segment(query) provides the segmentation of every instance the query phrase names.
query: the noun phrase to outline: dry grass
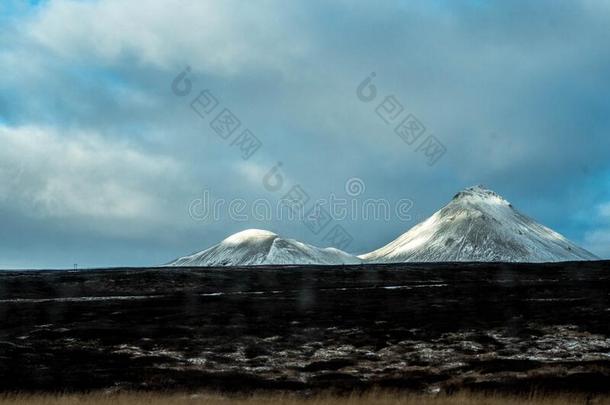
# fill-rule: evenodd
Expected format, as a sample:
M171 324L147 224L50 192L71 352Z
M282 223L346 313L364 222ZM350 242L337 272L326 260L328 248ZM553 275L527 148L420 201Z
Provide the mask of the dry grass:
M548 405L610 404L610 397L596 397L590 398L580 395L538 396L521 397L500 395L489 395L466 393L460 393L450 396L439 395L435 396L375 391L361 395L355 394L348 396L319 395L311 398L305 398L289 394L257 394L250 396L229 396L217 394L201 394L197 395L175 394L137 393L104 394L100 393L76 395L0 395L0 405L113 405L188 405L207 404L211 405L222 404L250 405L271 404L304 405L362 405L366 404L385 405L494 405L498 404L515 405L531 405L535 404Z

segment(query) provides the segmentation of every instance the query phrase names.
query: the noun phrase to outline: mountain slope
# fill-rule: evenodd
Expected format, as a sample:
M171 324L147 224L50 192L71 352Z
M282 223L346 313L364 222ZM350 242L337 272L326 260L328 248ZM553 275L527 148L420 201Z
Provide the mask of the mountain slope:
M270 231L254 229L249 229L230 236L218 244L210 248L192 255L180 258L168 264L168 266L225 266L291 264L318 264L323 265L346 264L357 264L362 262L356 257L335 248L319 248L291 239L284 239Z
M494 192L479 186L468 188L459 193L443 208L384 247L359 257L367 262L435 262L458 261L548 262L580 260L597 260L596 256L572 243L561 235L520 213L506 200Z

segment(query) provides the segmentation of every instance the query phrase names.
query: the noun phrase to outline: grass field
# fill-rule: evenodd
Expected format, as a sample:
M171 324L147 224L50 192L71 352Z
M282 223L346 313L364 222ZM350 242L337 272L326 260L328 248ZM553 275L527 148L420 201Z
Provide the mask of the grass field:
M460 393L449 396L439 395L435 396L385 392L372 392L364 394L355 394L346 396L320 395L307 398L300 397L290 394L257 394L250 396L229 396L217 394L201 394L197 395L183 394L133 393L109 394L96 393L90 394L68 395L27 395L11 394L0 396L0 405L101 405L153 405L228 404L247 405L270 404L307 405L362 405L366 404L387 405L396 405L400 404L413 405L486 405L504 404L509 405L529 405L538 404L547 405L610 404L610 397L575 395L566 394L557 396L536 395L524 396L486 395L482 394Z

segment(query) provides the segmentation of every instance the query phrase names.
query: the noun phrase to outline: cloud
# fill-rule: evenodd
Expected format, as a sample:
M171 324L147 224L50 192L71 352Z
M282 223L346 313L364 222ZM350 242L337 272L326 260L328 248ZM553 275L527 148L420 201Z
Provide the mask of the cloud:
M594 215L592 222L592 229L586 232L585 237L585 245L593 252L599 256L605 258L610 258L610 202L605 202L598 205L596 215ZM590 213L587 213L590 218Z
M193 2L182 0L167 0L151 2L145 5L114 0L99 2L83 2L60 0L47 3L37 17L24 27L25 33L43 47L69 60L83 61L93 57L98 63L113 65L132 59L139 64L164 68L180 66L186 61L215 74L230 74L247 69L266 68L282 70L287 62L302 55L307 46L305 39L294 35L295 31L282 15L282 8L272 1L245 3L233 0L218 2L209 1Z
M114 142L106 140L95 133L60 133L52 128L0 126L0 143L4 146L0 151L0 193L3 197L2 206L8 206L22 216L43 219L67 220L86 223L94 228L106 230L115 226L123 233L131 233L138 230L127 225L136 224L148 228L160 227L171 222L176 217L169 216L164 201L167 195L176 191L172 186L175 180L185 176L183 167L170 157L144 151L126 142Z
M608 202L599 205L598 210L600 217L610 222L610 202Z
M602 258L610 258L610 229L599 229L594 231L587 233L585 239L585 245L589 250L597 255Z
M270 168L268 167L264 167L258 163L245 161L246 162L241 162L236 165L236 169L244 178L249 185L254 188L259 188L259 189L263 187L263 179L265 175L269 172Z
M356 177L366 180L368 198L414 199L414 217L429 215L462 187L483 183L503 194L525 212L579 243L602 228L603 217L587 222L575 214L608 201L597 179L608 167L610 116L607 79L610 6L602 1L478 2L419 1L376 4L364 1L261 2L161 0L143 4L135 2L57 0L25 10L23 5L0 23L0 127L5 146L0 151L1 198L0 221L15 220L13 227L23 229L26 244L37 234L61 233L57 240L91 240L106 234L116 239L103 240L103 250L117 249L117 265L133 256L134 246L116 235L137 235L139 246L152 245L171 235L176 243L160 245L159 253L171 258L216 242L238 227L239 223L191 224L186 207L206 187L219 199L270 197L261 186L261 177L280 160L287 187L300 183L314 199L341 193L346 179ZM247 162L190 109L188 97L178 99L170 90L170 82L188 63L192 68L195 91L208 88L264 143L259 153ZM447 146L447 153L435 167L428 167L422 154L403 142L375 112L378 103L390 93ZM363 223L345 221L342 225L357 236L351 249L360 252L376 248L407 229L407 223ZM356 86L374 70L380 98L366 105L355 96ZM275 231L315 244L323 242L300 225L274 223ZM52 250L40 242L40 258Z

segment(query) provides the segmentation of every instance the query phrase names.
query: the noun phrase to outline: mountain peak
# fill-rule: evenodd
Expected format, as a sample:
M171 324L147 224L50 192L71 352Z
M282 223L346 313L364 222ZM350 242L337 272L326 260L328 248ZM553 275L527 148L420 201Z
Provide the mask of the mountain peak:
M230 266L253 265L296 264L317 264L321 265L356 264L362 262L357 258L340 250L332 248L320 248L291 239L285 239L273 232L259 229L248 229L229 236L218 244L200 252L177 259L169 264L169 266Z
M270 239L274 239L279 236L273 232L267 230L257 229L246 229L246 230L235 233L224 239L221 243L228 245L237 245L245 243L258 243L263 242Z
M597 260L596 256L574 244L559 234L515 210L510 203L497 193L482 186L473 186L465 189L456 194L449 203L427 219L385 246L359 257L370 262L416 262L473 261L536 262L545 262L579 260Z
M489 189L482 185L476 185L474 186L468 187L459 192L453 197L453 201L464 201L485 203L489 203L506 205L511 206L509 202L500 195L493 190Z

